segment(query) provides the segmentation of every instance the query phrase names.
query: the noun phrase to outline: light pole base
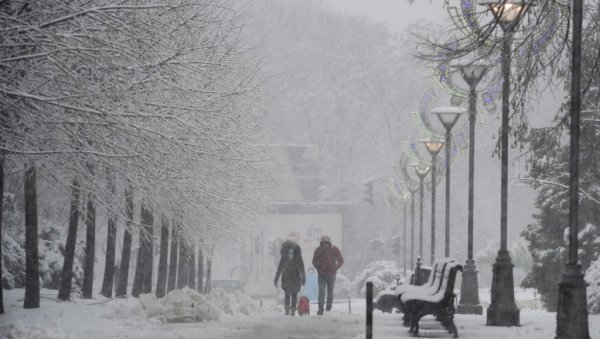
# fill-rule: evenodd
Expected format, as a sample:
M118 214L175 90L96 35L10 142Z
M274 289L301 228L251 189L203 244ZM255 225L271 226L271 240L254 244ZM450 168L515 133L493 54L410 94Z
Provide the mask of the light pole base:
M487 310L487 318L486 325L491 326L520 326L520 310L517 308L514 297L513 265L507 250L500 250L493 266L493 277L491 291L491 303Z
M456 311L459 314L470 314L483 315L483 307L480 303L478 292L478 272L474 260L466 260L463 273L462 272L461 296L459 304Z
M482 315L483 313L483 306L481 305L471 305L459 304L457 307L456 313L459 314L463 314Z
M588 314L587 310L586 283L584 280L584 275L581 270L581 265L575 264L567 264L561 282L559 282L559 289L557 317L556 339L589 339Z

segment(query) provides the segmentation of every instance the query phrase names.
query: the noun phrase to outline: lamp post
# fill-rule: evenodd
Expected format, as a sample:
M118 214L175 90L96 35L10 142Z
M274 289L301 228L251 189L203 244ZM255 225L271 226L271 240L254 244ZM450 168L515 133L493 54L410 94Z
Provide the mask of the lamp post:
M480 302L478 292L478 273L473 256L474 191L474 167L475 145L476 106L477 98L476 87L485 74L489 66L484 62L476 58L456 65L460 72L463 79L469 87L469 102L468 106L469 120L469 166L468 189L468 248L467 258L462 275L461 292L460 300L457 309L457 313L462 314L483 314L483 308Z
M488 6L501 27L503 31L501 65L503 79L502 90L502 117L501 140L501 241L499 253L493 266L493 277L491 289L491 303L487 310L487 325L496 326L519 326L520 312L515 303L514 294L513 265L507 247L507 199L508 177L508 138L510 73L511 43L515 28L523 15L533 0L481 0L478 4Z
M437 156L444 144L444 142L433 139L424 141L426 147L432 158L432 182L431 195L432 199L431 208L431 266L435 261L435 218L436 184L436 167L437 169L436 160Z
M421 164L415 165L415 170L419 178L420 182L419 186L420 194L420 219L419 242L419 257L422 258L423 256L423 206L424 188L423 181L426 176L429 172L432 167L428 165L423 163L419 163Z
M439 107L431 110L431 113L436 114L446 131L445 138L445 143L446 147L445 151L446 155L445 163L446 171L446 176L445 181L446 186L445 209L445 249L444 254L447 259L450 255L450 173L451 145L451 130L458 120L461 114L468 113L465 109L458 107Z
M410 256L410 262L411 268L414 261L414 207L414 199L415 193L419 190L419 186L415 184L412 184L406 183L406 186L410 194L411 204L411 235Z
M411 197L409 193L403 193L401 197L402 202L403 206L403 265L404 277L406 277L407 265L407 205Z
M569 200L569 259L562 277L559 287L557 318L556 339L578 338L589 339L589 334L586 289L586 284L584 280L584 275L578 262L578 209L579 201L578 197L579 187L579 145L580 123L580 87L583 2L582 0L574 0L572 7L573 17L571 82L570 153L570 177Z

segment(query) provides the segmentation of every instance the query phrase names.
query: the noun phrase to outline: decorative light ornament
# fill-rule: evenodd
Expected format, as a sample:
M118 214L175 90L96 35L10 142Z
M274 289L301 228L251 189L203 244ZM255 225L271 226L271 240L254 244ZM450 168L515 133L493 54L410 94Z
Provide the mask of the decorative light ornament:
M530 11L545 11L543 21L537 22L534 27L520 27L519 31L526 32L525 38L519 45L511 60L511 77L515 78L519 75L527 58L542 56L548 46L556 39L566 35L569 22L569 0L536 0L537 6L524 9ZM446 0L446 5L449 16L456 27L462 34L467 43L484 42L484 47L490 48L497 45L501 42L501 37L483 36L484 31L478 21L483 13L477 11L478 2L482 2L486 0ZM529 0L513 0L519 3L510 7L510 0L506 3L498 1L504 5L504 13L497 13L502 15L501 20L514 19L521 9L519 5L527 6L533 2ZM452 5L451 3L459 2L460 6ZM497 5L491 7L498 9Z

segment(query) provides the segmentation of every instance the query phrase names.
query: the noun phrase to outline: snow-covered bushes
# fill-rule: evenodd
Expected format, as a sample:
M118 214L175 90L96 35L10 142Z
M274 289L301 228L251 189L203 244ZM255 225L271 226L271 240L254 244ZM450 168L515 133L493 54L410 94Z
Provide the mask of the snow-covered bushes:
M351 280L344 275L340 273L336 273L336 281L334 287L334 295L338 298L344 297L350 294L353 290L353 285Z
M38 252L40 281L41 287L51 289L59 289L62 267L64 260L64 239L63 235L64 231L61 226L56 225L46 220L40 220L39 227ZM2 256L3 262L2 269L3 287L8 289L24 287L25 279L25 261L24 236L15 232L10 232L10 227L2 238ZM83 270L80 259L84 256L82 245L76 248L76 255L74 259L72 280L73 278L73 288L81 287L83 275Z
M151 319L156 319L162 322L190 322L215 320L219 319L222 313L234 315L235 314L242 314L249 315L258 312L259 308L256 302L249 297L238 291L232 294L226 293L222 288L217 288L210 294L205 296L187 287L180 290L174 290L168 293L165 297L160 299L156 298L154 294L140 294L139 301L147 317Z
M587 288L588 311L592 314L600 314L600 257L591 264L585 275L585 280L590 283Z
M23 247L8 234L4 234L2 238L2 286L6 289L10 289L23 287L25 283L25 252Z
M353 290L361 296L366 295L366 289L365 284L367 280L373 281L374 295L377 295L381 291L389 287L398 285L397 284L398 277L401 282L404 278L403 272L398 266L397 261L375 261L368 264L366 268L357 275L352 284Z

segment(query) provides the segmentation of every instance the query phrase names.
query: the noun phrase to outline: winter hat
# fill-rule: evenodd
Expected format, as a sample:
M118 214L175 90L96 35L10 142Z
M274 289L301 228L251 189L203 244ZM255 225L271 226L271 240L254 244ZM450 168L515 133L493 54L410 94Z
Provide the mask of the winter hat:
M290 232L287 237L287 241L288 240L295 242L298 242L300 239L300 235L296 232Z
M326 242L331 243L331 238L329 236L325 235L323 235L320 240L320 242Z

